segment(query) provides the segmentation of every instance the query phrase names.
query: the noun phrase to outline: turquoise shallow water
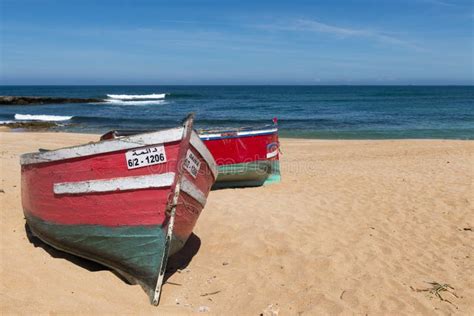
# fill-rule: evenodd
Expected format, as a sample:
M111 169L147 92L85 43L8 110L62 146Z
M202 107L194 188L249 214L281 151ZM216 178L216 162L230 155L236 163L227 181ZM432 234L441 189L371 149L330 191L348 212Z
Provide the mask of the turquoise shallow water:
M154 129L175 126L190 112L196 112L196 126L200 128L258 126L270 123L273 117L279 117L280 136L289 137L336 139L384 139L409 138L474 139L474 86L468 86L0 86L0 95L60 96L69 97L93 97L107 99L108 103L22 106L0 106L0 121L15 120L15 114L31 115L35 118L52 119L37 115L60 116L64 119L56 129L77 132L104 132L111 129ZM150 99L143 95L167 93L164 99ZM130 95L141 95L142 99L129 99ZM107 94L122 95L112 100Z

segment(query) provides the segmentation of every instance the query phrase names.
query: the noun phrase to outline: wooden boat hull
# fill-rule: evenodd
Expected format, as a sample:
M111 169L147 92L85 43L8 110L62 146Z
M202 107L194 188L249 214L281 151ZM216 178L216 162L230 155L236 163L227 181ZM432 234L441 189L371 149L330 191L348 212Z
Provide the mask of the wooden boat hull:
M217 174L214 160L195 132L186 127L138 135L42 153L27 154L22 156L22 202L26 220L33 234L54 247L67 252L101 263L114 269L130 280L140 284L145 289L153 303L157 304L167 258L181 249L190 235L205 204L207 196ZM130 167L129 153L137 154L138 159L144 160L156 148L162 150L165 155L164 161L156 164Z
M257 129L249 129L234 131L214 132L200 131L199 135L213 156L218 166L218 177L213 187L214 188L245 187L258 186L279 182L281 178L280 174L278 130L276 125Z
M126 226L110 227L98 225L64 225L46 221L34 216L26 215L26 220L30 229L35 236L50 245L60 250L100 263L117 271L133 284L139 282L151 298L154 290L152 285L157 283L157 271L164 252L166 231L163 227L158 225L142 226Z
M218 165L218 178L212 188L215 189L225 188L250 187L260 186L269 184L279 182L281 178L280 173L280 166L278 160L261 160L257 161L236 164Z
M274 125L265 126L257 129L241 129L221 131L222 130L215 131L203 130L199 131L199 136L213 156L218 166L218 176L213 188L245 187L258 186L279 182L281 178L280 171L279 156L280 152L279 147L278 130L275 118ZM141 131L127 130L120 131L116 130L104 134L100 139L113 139L136 134Z

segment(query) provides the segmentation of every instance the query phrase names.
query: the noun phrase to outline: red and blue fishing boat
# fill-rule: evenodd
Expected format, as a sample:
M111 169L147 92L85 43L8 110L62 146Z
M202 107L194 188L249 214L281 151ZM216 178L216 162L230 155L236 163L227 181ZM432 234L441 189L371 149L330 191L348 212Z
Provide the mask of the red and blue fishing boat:
M168 257L179 251L188 239L205 204L209 192L217 176L217 167L212 155L193 129L193 119L191 115L182 126L172 129L139 134L72 147L21 155L22 203L27 223L32 233L48 244L56 248L103 264L117 271L129 280L136 281L146 290L153 304L158 304Z
M244 128L220 130L200 130L199 135L213 156L218 166L218 178L213 188L242 187L259 186L272 183L279 182L281 177L279 159L280 150L278 135L277 119L273 118L273 124L260 127L261 128Z
M218 176L213 188L244 187L259 186L272 183L279 182L281 178L280 173L280 166L279 162L280 148L278 136L278 129L277 120L275 117L272 124L256 128L244 128L213 130L198 130L199 136L213 156L218 166ZM141 131L125 130L114 130L103 135L100 139L109 139L118 138L138 133Z

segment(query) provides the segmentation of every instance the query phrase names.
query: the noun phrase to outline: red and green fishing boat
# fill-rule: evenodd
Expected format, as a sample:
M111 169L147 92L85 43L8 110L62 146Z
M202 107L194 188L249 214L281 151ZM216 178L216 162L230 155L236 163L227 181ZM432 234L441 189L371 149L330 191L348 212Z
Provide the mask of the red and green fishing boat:
M280 181L279 146L277 118L274 118L272 124L256 128L244 128L213 130L198 130L199 136L213 156L218 166L218 176L213 188L243 187L258 186L278 182ZM103 135L100 139L109 139L118 138L138 133L141 131L125 130L114 130Z
M22 202L27 224L34 235L53 247L103 264L117 271L129 280L137 281L144 288L153 304L158 304L168 257L179 251L188 239L205 204L209 192L217 176L217 169L214 159L193 128L193 119L191 115L182 126L172 129L140 134L72 147L21 155Z
M242 187L259 186L280 181L279 146L277 119L275 118L272 125L268 125L257 128L244 128L220 130L200 130L199 135L213 156L218 166L218 178L213 188Z

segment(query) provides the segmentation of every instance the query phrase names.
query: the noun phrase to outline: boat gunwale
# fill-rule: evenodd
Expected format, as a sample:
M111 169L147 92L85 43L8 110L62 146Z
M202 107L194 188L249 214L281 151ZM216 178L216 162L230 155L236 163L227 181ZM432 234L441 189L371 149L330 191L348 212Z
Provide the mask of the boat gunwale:
M61 148L44 152L27 153L20 156L20 165L27 165L52 162L70 159L86 157L141 147L168 143L182 140L183 127L182 127L127 136L114 139L102 140L97 142ZM214 179L216 179L218 174L217 165L212 155L202 141L197 133L193 129L191 137L191 144L206 162L212 173ZM82 154L77 152L77 150L84 152ZM154 139L160 137L163 139Z
M26 153L20 156L20 165L27 165L39 163L51 162L97 155L107 153L153 145L164 144L182 140L183 127L177 127L175 128L128 136L121 138L106 140L62 148L43 152ZM84 151L81 153L76 151Z
M239 134L240 133L238 133L234 135L228 135L217 134L201 135L200 137L202 141L219 140L229 139L240 138L255 137L262 136L276 134L278 133L278 129L271 129L273 130L255 131L255 133L247 132Z
M274 124L272 125L267 125L260 127L256 128L248 127L244 128L226 129L218 130L220 129L210 130L199 130L198 132L199 136L203 141L212 140L226 139L233 138L242 138L247 137L260 136L274 134L278 133L278 125ZM230 135L224 135L228 133Z
M218 128L212 129L213 128L204 129L200 129L196 131L200 134L213 134L231 132L242 132L255 131L268 129L277 128L279 124L266 124L257 127L249 126L244 127L240 127L230 128L232 127L224 128Z

